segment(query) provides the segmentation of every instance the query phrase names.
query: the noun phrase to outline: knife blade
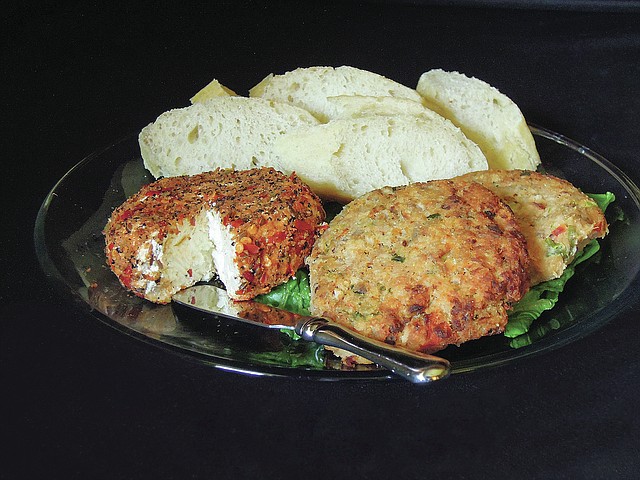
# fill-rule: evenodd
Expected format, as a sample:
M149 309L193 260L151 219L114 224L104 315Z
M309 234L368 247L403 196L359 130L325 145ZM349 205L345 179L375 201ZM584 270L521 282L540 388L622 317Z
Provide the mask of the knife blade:
M418 384L430 383L447 377L450 373L451 367L448 360L432 355L416 352L365 337L338 324L327 318L301 315L253 301L232 301L224 290L212 285L195 285L175 294L172 299L177 304L228 319L266 328L277 329L292 329L304 340L342 349L361 356L405 379Z

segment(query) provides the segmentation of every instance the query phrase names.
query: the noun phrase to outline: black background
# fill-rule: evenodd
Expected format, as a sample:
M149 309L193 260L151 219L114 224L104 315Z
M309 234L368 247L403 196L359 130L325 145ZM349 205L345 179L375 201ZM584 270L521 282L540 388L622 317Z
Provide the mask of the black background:
M56 293L41 271L34 254L33 227L39 205L58 179L84 156L149 123L165 110L187 104L190 97L213 78L242 94L270 72L280 73L301 66L346 64L374 71L412 87L428 68L457 70L486 80L517 101L528 120L564 134L596 150L640 183L640 10L637 2L472 2L342 2L212 2L204 9L176 2L168 9L146 1L123 6L94 2L25 4L4 9L2 33L2 189L4 230L1 236L0 345L1 416L0 478L437 478L638 478L640 474L640 424L637 399L640 392L640 335L637 328L638 302L599 331L560 350L492 370L459 375L426 387L395 381L324 382L246 376L213 369L129 338L79 311Z

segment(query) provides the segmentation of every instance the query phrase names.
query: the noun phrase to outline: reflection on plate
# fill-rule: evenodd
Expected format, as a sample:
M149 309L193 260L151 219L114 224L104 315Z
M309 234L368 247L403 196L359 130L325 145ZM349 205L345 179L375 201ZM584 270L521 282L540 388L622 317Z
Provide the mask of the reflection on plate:
M64 293L93 315L123 332L171 351L220 368L246 373L330 379L391 378L388 373L373 366L363 366L356 370L345 369L328 359L324 367L311 366L307 359L314 350L300 341L296 342L281 332L226 323L218 319L179 314L169 305L155 305L125 292L105 264L102 230L112 209L153 179L144 168L138 153L137 137L132 135L81 161L58 182L43 203L36 222L35 241L39 259L47 274ZM571 140L542 128L531 126L545 170L570 181L587 193L613 192L616 196L615 206L606 213L611 223L610 234L602 241L600 253L577 269L556 307L539 318L523 342L526 346L516 349L509 346L509 339L499 335L470 342L459 347L452 346L437 354L452 361L453 373L467 372L498 365L565 345L599 328L625 308L632 299L631 285L636 283L640 264L640 192L627 176L604 158ZM622 213L625 219L613 220Z

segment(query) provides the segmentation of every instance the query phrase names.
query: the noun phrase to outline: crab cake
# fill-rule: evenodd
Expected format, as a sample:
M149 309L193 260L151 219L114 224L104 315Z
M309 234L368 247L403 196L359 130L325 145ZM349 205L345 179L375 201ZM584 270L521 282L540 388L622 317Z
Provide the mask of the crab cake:
M270 167L240 171L219 169L197 175L163 178L146 186L114 210L104 230L107 262L124 287L141 297L157 303L168 303L174 293L199 281L211 279L216 272L233 300L247 300L284 282L295 273L309 253L325 218L325 213L318 197L294 175L286 176Z
M534 285L541 282L559 277L576 256L592 239L604 237L609 230L604 214L594 201L567 181L553 176L525 170L490 170L463 175L460 179L478 182L499 196L513 211L527 242L530 259L530 283Z
M349 203L334 219L316 243L307 261L310 271L312 313L328 317L366 336L426 353L438 351L449 345L501 332L507 323L507 309L527 291L528 256L525 242L511 210L494 194L477 183L454 180L439 180L398 187L385 187L371 192Z

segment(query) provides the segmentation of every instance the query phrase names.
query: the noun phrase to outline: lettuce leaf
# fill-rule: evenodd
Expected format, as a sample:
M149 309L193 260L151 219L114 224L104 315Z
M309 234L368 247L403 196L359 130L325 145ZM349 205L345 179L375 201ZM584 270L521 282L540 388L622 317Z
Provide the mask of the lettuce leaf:
M256 358L263 362L278 365L287 365L293 367L306 367L323 368L325 351L323 346L312 342L297 342L300 338L292 329L284 329L280 331L291 339L287 346L280 351L256 353ZM265 294L256 297L255 301L274 307L284 309L302 315L310 315L309 309L310 301L310 286L308 272L304 269L299 269L294 277Z
M284 365L291 367L307 367L322 368L325 364L325 352L323 346L312 342L303 342L297 341L299 338L292 337L292 341L287 342L281 350L275 351L255 353L252 358L264 363L281 366ZM291 331L289 330L282 330L283 334Z
M261 303L302 315L310 315L309 309L310 303L310 286L308 272L303 269L299 269L294 277L265 294L257 296L255 300Z
M615 195L610 192L599 194L593 194L589 193L587 194L590 198L594 200L600 209L605 212L608 206L615 201Z

